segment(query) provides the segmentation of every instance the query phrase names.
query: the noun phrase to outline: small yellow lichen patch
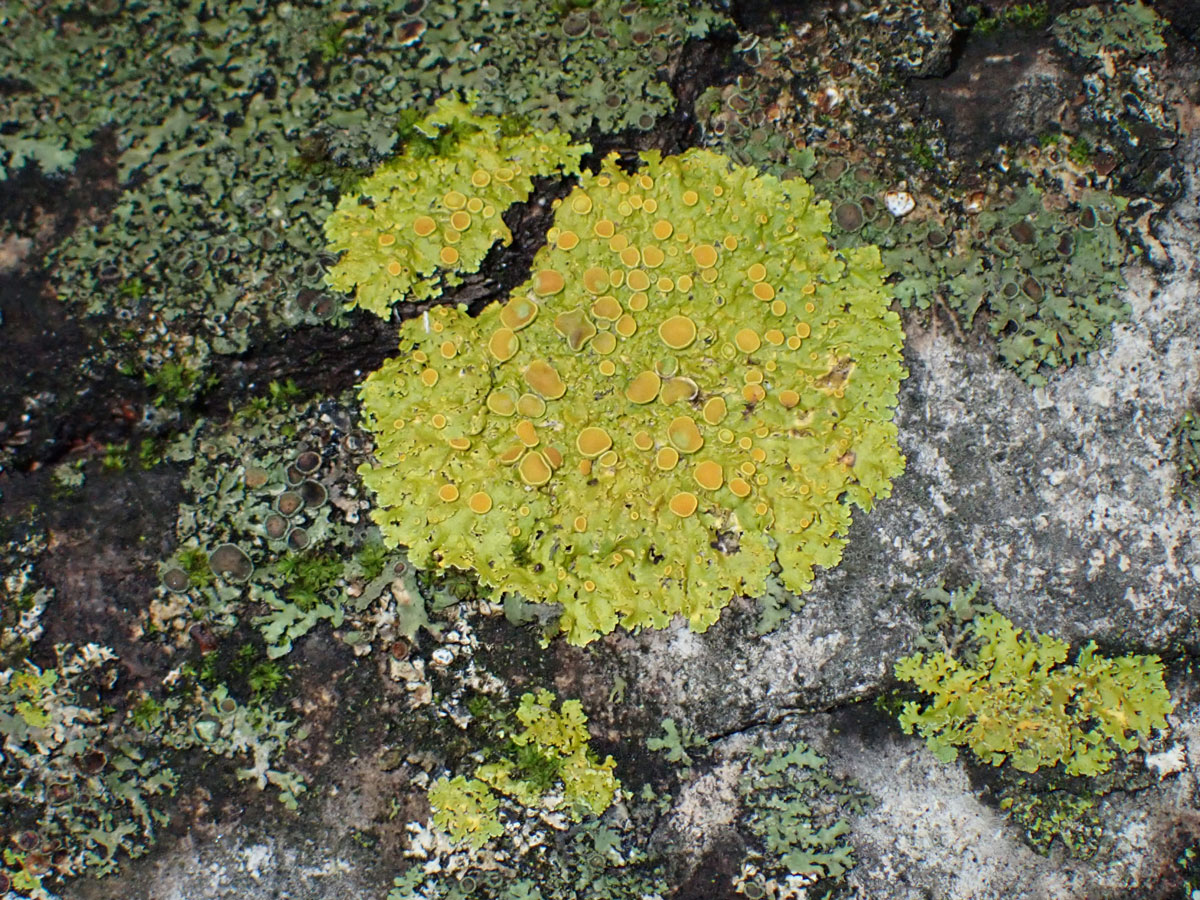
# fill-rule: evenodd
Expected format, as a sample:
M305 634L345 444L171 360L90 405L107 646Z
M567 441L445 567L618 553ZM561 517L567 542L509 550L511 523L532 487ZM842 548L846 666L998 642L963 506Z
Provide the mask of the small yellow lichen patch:
M492 509L493 503L491 496L486 492L480 491L472 494L468 499L468 507L474 512L478 514L484 514L488 512Z

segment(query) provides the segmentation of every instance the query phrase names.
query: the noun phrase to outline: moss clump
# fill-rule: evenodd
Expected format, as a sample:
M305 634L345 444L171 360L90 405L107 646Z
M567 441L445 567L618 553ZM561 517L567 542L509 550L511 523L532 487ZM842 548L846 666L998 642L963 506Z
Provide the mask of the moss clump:
M511 205L529 198L535 176L557 173L574 174L587 145L575 145L559 132L505 135L499 118L473 115L467 105L451 96L440 100L434 112L411 126L424 140L413 141L402 156L386 164L361 183L355 193L343 196L324 226L330 250L344 253L326 279L335 289L355 293L354 304L386 317L393 302L405 296L418 300L439 296L445 286L461 283L461 274L474 272L495 242L511 243L512 235L500 216Z
M632 176L611 157L562 202L530 279L475 319L458 309L437 308L401 328L401 353L368 378L361 391L368 426L377 434L377 465L363 468L364 481L377 495L375 518L388 542L409 546L414 564L477 570L482 584L564 606L561 626L573 643L585 643L617 627L662 627L677 613L703 631L736 593L759 595L776 560L785 586L799 592L811 585L814 567L838 564L853 503L867 510L903 467L891 418L903 369L899 317L890 311L877 250L866 247L837 252L828 247L829 214L806 183L764 177L706 150L675 157L648 152Z
M1165 717L1173 707L1163 680L1163 666L1157 657L1129 655L1111 659L1096 655L1094 641L1083 647L1073 665L1065 665L1069 645L1048 635L1026 635L998 612L977 619L972 625L977 648L970 661L945 653L912 655L901 660L894 666L897 678L913 683L933 699L925 706L913 701L905 704L899 723L907 734L917 729L940 759L949 762L957 757L957 746L967 746L979 761L998 766L1007 761L1023 773L1061 764L1068 775L1094 775L1107 771L1118 750L1131 751L1156 728L1165 728Z

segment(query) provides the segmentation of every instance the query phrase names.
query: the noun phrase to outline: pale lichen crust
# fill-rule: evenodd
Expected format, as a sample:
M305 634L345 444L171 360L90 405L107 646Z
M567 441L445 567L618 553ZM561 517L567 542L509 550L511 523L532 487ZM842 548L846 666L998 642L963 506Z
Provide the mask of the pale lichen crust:
M813 581L813 567L838 564L854 503L867 510L904 468L891 419L903 370L901 325L883 283L884 270L875 247L833 251L826 242L830 214L805 182L761 176L710 151L694 150L675 158L648 152L634 175L611 157L557 205L555 223L526 283L473 319L460 309L435 308L401 328L401 353L368 378L361 391L368 426L377 434L377 465L363 468L364 481L377 493L376 519L388 541L407 546L416 565L474 569L488 586L563 605L562 628L573 643L585 643L616 628L663 627L678 613L697 631L709 627L735 594L760 594L776 560L787 588L803 592Z

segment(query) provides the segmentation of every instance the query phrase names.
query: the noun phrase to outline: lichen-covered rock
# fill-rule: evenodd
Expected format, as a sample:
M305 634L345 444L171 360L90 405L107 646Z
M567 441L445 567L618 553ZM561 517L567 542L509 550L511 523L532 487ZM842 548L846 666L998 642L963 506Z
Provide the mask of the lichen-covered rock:
M563 201L530 280L473 320L460 310L439 308L401 328L402 355L387 362L361 388L367 421L378 437L378 465L363 470L378 499L377 521L389 542L408 546L416 564L476 569L483 584L564 606L562 626L573 642L584 643L616 627L662 626L679 613L698 631L708 627L735 593L760 594L776 561L786 587L801 592L811 583L814 565L836 566L854 503L867 510L903 466L889 419L903 371L899 353L902 334L882 284L883 269L873 247L833 253L825 241L829 214L805 183L761 177L709 151L693 151L675 159L647 153L637 175L628 175L612 157Z

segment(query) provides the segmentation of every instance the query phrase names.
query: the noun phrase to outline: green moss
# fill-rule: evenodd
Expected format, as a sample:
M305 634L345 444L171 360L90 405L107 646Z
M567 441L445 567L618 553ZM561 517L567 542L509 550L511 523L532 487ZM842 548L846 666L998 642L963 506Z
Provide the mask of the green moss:
M1174 708L1163 682L1163 666L1156 656L1127 656L1108 658L1097 655L1094 642L1079 650L1075 663L1067 666L1068 645L1050 636L1026 634L997 612L973 621L973 637L978 647L971 665L943 651L926 657L922 652L898 661L894 674L931 696L927 704L907 702L899 720L906 734L918 730L938 757L947 762L957 758L957 747L967 746L979 761L996 766L1008 762L1023 773L1060 765L1068 775L1094 775L1108 770L1118 750L1128 752L1138 748L1138 739L1166 726L1166 714Z
M673 159L645 153L639 173L631 177L611 157L560 203L530 280L476 318L441 306L401 327L401 353L368 378L360 391L380 463L362 470L379 503L373 514L388 542L406 546L417 565L475 569L482 584L563 606L562 628L573 642L584 643L616 627L662 627L675 613L704 630L736 593L760 594L775 560L785 586L798 593L812 584L814 566L838 563L853 504L868 509L902 467L890 418L903 368L899 352L902 336L872 247L834 253L827 246L828 212L803 182L760 177L710 152L694 151Z

